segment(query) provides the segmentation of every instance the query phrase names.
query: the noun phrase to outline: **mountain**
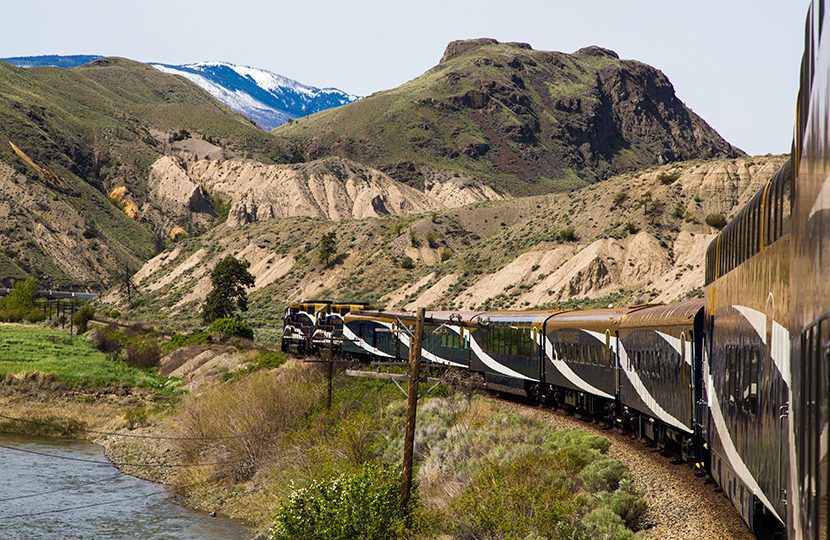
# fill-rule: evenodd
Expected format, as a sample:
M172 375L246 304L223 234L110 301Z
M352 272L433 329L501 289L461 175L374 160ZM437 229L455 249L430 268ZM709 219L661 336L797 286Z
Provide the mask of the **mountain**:
M182 226L189 231L206 223L184 221L155 204L148 181L151 165L162 155L178 152L200 152L204 155L220 150L223 156L258 160L266 163L285 160L272 137L189 81L159 71L147 65L119 58L106 58L72 69L49 68L21 69L0 61L0 262L0 280L35 274L44 286L70 286L105 287L127 271L133 271L161 248L172 227ZM211 204L206 193L193 203ZM206 211L215 218L216 212L210 207Z
M614 51L592 46L571 54L534 50L525 43L500 43L492 38L450 42L439 64L422 75L394 89L376 93L354 103L302 118L272 131L287 148L302 148L306 159L337 155L378 168L393 177L416 187L429 180L459 177L485 181L498 190L515 195L534 194L581 186L619 174L658 164L701 158L731 158L743 155L676 97L673 86L662 72L641 62L620 59Z
M229 221L199 236L185 239L148 262L135 276L140 298L134 315L173 320L196 317L198 306L209 290L211 263L229 254L248 261L256 282L251 294L252 310L246 317L269 326L281 312L281 302L312 297L374 301L389 308L484 309L549 307L559 305L602 305L670 301L699 293L704 279L705 250L717 231L705 223L708 215L721 214L730 219L786 160L783 156L696 161L670 164L621 175L576 191L482 202L453 209L439 208L419 214L339 219L296 217L258 221L241 227ZM334 232L337 240L337 263L325 268L318 260L317 245L323 233Z
M164 72L183 76L206 90L228 106L251 119L263 129L270 130L297 118L354 102L358 97L334 88L318 88L306 85L266 70L222 62L205 62L177 66L153 63L152 66Z
M103 56L95 55L41 55L39 56L27 56L0 58L0 60L22 68L43 67L57 67L68 68L77 67L91 62L103 58Z
M152 62L151 66L163 72L184 77L201 87L233 110L247 117L263 129L270 130L297 118L354 102L359 97L334 88L320 88L309 86L275 73L262 69L223 62L204 62L181 65L175 65ZM0 60L24 68L52 66L67 68L76 67L104 58L96 55L46 55L3 58Z

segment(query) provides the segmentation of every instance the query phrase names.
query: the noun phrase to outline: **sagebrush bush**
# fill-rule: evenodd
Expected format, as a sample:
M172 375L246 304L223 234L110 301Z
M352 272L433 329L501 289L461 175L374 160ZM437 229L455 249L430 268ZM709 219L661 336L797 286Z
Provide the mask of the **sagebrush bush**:
M99 327L94 330L93 335L93 345L100 351L109 354L115 354L119 353L126 342L126 332L113 323L104 327Z
M222 339L230 337L238 337L252 340L254 337L254 331L250 324L235 318L221 318L213 321L209 328L209 333Z
M95 317L95 310L92 306L85 304L75 311L72 317L72 322L75 326L78 334L85 333L88 329L88 323Z
M710 226L718 229L722 229L727 224L727 220L723 214L716 213L714 214L710 214L705 217L705 223Z
M193 345L207 345L212 343L212 338L210 334L203 332L197 332L190 334L174 334L169 341L164 344L162 348L164 352L169 352L182 347Z
M577 528L573 520L575 511L580 505L574 492L572 478L583 466L577 453L570 450L560 450L555 452L532 452L506 464L488 463L476 474L462 495L453 501L446 514L450 517L450 527L457 538L524 538L528 537L559 538L572 536Z
M645 511L646 505L630 479L624 478L619 483L619 487L612 493L606 493L600 494L599 499L602 504L614 511L617 515L621 517L627 527L631 528L635 526L639 519Z
M258 460L269 456L277 441L316 405L322 402L325 388L319 371L297 362L289 362L280 369L271 371L259 371L247 375L232 384L213 386L198 395L189 395L176 415L185 435L191 437L225 437L231 434L247 434L251 435L221 441L220 447L205 448L204 441L181 441L180 446L183 452L193 460L212 461L199 457L201 453L215 451L220 453L220 458L227 463L217 470L217 475L239 481L248 480L255 471Z
M587 465L581 474L581 478L585 486L589 491L596 492L614 492L619 486L622 479L628 478L629 474L627 467L617 459L613 458L604 457L593 462Z
M158 366L161 355L161 349L155 336L151 334L141 334L128 339L126 350L126 363L135 367L146 368L154 367Z
M404 517L401 507L399 475L395 468L367 462L359 472L349 475L342 475L326 482L312 481L308 487L294 489L285 502L279 507L271 533L272 540L297 540L313 538L317 540L349 540L357 538L368 540L385 540L400 537L404 530Z
M635 537L633 532L627 528L620 517L613 511L606 507L598 507L584 516L581 521L581 526L584 534L589 538L593 538L605 540L629 540Z

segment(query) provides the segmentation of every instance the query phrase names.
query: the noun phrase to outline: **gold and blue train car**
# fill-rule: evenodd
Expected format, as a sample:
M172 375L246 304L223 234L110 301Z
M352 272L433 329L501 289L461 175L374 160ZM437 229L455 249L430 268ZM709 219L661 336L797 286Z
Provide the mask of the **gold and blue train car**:
M830 412L830 134L827 127L830 122L830 28L823 24L827 20L825 2L814 0L807 18L805 44L796 114L796 125L793 152L794 175L792 220L791 224L792 252L790 269L791 307L788 327L792 338L791 373L791 411L789 416L793 437L790 450L791 483L789 489L790 510L789 531L791 539L828 539L828 454L830 450L830 430L827 425Z
M369 310L358 310L349 313L344 317L343 334L343 345L342 349L345 354L360 357L373 357L384 361L395 362L406 362L409 354L409 341L407 331L407 327L413 319L412 312Z
M541 370L539 336L544 334L544 323L555 313L550 311L494 311L479 313L471 318L474 328L470 336L469 345L471 351L470 362L470 370L483 373L486 386L491 389L524 396L536 397L540 394Z
M641 437L651 440L660 447L673 446L681 450L683 457L700 469L706 466L703 448L699 443L703 428L697 420L705 411L702 379L703 299L694 299L676 304L653 306L623 314L619 329L619 397L622 410L621 418L626 426Z
M371 309L369 303L361 302L331 302L325 307L324 311L320 312L316 318L315 327L311 337L311 341L313 348L317 351L329 349L340 350L343 344L343 333L344 317L351 312Z
M788 161L764 186L711 243L707 251L705 297L705 329L707 336L704 360L704 380L707 390L708 413L705 434L710 450L710 473L754 531L768 531L782 528L786 520L790 472L789 463L790 341L789 326L790 300L791 200L793 181L792 161Z
M576 408L592 414L600 414L610 419L616 414L616 402L619 389L617 351L618 331L622 316L636 308L611 308L589 310L567 311L554 315L544 324L544 357L542 378L552 394L551 400L561 406Z
M470 338L473 328L471 321L477 313L472 312L430 311L425 314L424 330L422 340L422 358L425 362L458 368L469 369L471 356L470 349Z
M325 314L327 309L331 302L327 300L304 300L291 304L285 308L283 320L283 331L281 345L283 351L301 355L312 352L313 346L312 339L319 317Z

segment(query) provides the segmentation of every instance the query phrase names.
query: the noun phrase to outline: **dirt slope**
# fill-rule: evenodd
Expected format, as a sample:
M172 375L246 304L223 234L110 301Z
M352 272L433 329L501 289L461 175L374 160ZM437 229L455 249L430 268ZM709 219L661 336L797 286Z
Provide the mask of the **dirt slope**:
M274 323L284 302L310 296L375 300L388 307L511 308L581 304L603 305L645 301L669 301L695 293L702 285L705 248L716 231L704 223L707 215L721 213L730 218L783 162L783 157L767 157L694 162L665 166L640 173L625 175L574 192L487 202L425 214L335 221L301 217L232 226L226 224L198 238L191 238L148 262L136 278L142 292L137 312L158 313L170 318L192 317L209 288L208 273L214 262L228 253L249 260L256 281L250 318ZM327 269L317 260L317 240L331 230L338 236L338 263Z

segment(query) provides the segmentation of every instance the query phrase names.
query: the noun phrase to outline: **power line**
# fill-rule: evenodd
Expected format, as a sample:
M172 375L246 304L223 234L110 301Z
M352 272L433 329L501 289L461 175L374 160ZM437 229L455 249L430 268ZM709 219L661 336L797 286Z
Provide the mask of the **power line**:
M67 456L31 450L10 446L0 444L0 448L18 452L71 461L118 467L161 467L180 468L204 466L222 465L244 461L244 459L228 460L215 462L197 463L192 463L188 464L182 463L176 463L168 464L164 463L154 464L147 464L123 462L105 461Z
M0 520L4 520L31 517L48 514L58 513L108 505L159 495L167 493L165 489L152 493L144 494L96 503L89 504L70 507L66 507L29 513L6 516L0 516ZM185 489L208 483L208 480L182 486L176 489Z
M94 481L88 482L66 487L24 495L16 496L12 497L0 498L0 502L4 502L23 499L36 497L55 493L63 491L71 490L98 484L108 481L118 479L124 474L119 472L119 474Z
M75 429L82 432L105 436L114 436L130 438L158 440L221 440L236 439L268 435L276 432L277 430L262 432L253 432L241 433L224 436L172 436L135 434L112 432L83 428L80 427ZM0 418L8 420L49 427L56 427L52 423L13 417L0 414Z

